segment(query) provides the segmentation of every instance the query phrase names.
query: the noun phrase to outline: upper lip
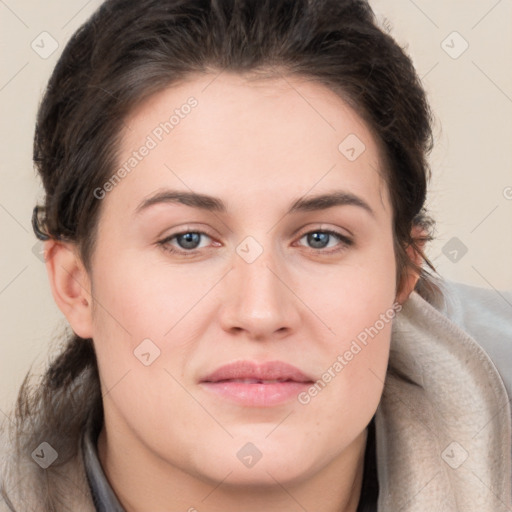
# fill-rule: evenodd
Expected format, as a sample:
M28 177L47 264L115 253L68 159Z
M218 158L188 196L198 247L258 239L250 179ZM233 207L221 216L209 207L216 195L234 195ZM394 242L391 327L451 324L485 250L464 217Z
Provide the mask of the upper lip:
M200 380L203 382L217 382L226 380L245 379L252 379L264 381L269 380L276 380L302 382L313 382L313 379L308 376L294 366L282 361L272 361L259 364L252 361L237 361L220 367Z

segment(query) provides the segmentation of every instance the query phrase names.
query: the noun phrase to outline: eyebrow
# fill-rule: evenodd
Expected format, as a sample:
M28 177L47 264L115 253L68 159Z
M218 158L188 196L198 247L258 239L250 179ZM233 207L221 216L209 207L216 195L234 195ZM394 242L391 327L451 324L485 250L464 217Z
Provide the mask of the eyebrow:
M192 207L218 213L226 213L227 209L225 203L219 198L203 194L192 192L173 190L163 190L143 200L138 206L135 211L136 215L140 213L153 205L162 203L167 204L179 203ZM375 213L368 203L358 196L350 192L341 190L336 190L331 192L322 194L299 198L292 202L287 213L288 214L299 212L319 211L333 207L338 206L350 205L359 207L365 210L373 217L375 217Z

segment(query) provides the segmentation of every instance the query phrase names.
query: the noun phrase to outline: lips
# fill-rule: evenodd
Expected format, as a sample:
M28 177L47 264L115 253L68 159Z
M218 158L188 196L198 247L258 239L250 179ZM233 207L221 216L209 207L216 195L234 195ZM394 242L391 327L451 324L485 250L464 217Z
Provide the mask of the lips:
M291 401L313 383L313 379L292 365L279 361L268 362L261 364L249 361L240 361L220 367L200 381L200 385L206 392L211 393L218 399L227 400L239 406L267 408L273 406L281 405Z
M302 372L296 367L281 361L276 361L268 362L258 365L257 363L249 361L239 361L220 367L200 381L214 383L228 381L250 383L271 383L291 381L301 383L312 383L313 379Z

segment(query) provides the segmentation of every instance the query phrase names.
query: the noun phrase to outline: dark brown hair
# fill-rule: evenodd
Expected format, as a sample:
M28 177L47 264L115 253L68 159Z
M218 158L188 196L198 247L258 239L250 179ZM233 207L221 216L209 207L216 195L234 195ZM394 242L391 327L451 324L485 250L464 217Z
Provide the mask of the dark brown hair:
M76 242L85 266L89 271L102 203L92 192L107 181L115 171L124 118L142 101L172 84L185 80L193 73L219 73L223 71L270 77L293 75L322 83L341 96L366 122L381 147L383 170L392 202L397 284L399 290L408 269L415 269L421 276L416 289L427 299L439 291L429 272L409 259L405 251L412 244L431 269L435 270L422 251L423 243L432 239L433 220L427 215L424 206L430 174L427 157L432 145L431 116L425 93L409 57L387 32L379 27L367 1L342 0L107 0L73 36L65 48L50 79L38 112L34 143L34 161L45 188L45 203L34 215L34 230L40 239L51 237ZM51 364L35 394L31 398L26 384L20 392L18 403L19 418L28 418L34 408L42 411L51 403L72 403L65 399L80 376L82 384L92 390L95 404L100 401L98 373L92 341L70 334L65 349ZM64 427L62 414L46 412L45 421L50 431L63 432L71 439L81 432L88 410L79 400L68 414ZM410 235L413 225L424 227L424 234L414 239Z

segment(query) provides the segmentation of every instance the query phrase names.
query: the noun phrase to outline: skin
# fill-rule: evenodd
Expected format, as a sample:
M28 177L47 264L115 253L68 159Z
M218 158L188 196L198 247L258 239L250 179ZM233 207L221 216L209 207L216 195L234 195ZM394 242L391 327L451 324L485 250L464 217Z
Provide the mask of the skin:
M214 512L240 510L240 502L245 512L266 510L295 511L299 509L330 511L355 511L360 495L367 426L380 400L388 361L391 321L306 406L295 399L273 407L244 407L206 392L198 380L224 364L239 360L286 361L319 380L363 329L370 326L397 301L405 302L418 277L412 274L397 297L392 231L392 211L387 188L379 172L381 161L376 141L362 120L340 98L323 85L291 77L250 81L237 74L195 76L146 100L128 117L119 158L120 166L172 112L193 95L199 103L103 200L91 274L86 273L74 244L47 241L47 267L54 297L76 334L94 339L104 397L105 424L98 441L99 458L113 488L127 512L191 510ZM226 203L226 213L212 212L177 203L157 204L136 214L140 202L165 188L215 195ZM291 203L300 197L331 192L340 188L361 197L373 210L373 216L357 205L343 205L321 210L286 214ZM192 256L168 253L158 242L176 233L205 232ZM355 161L349 161L337 148L349 134L355 134L367 147ZM331 235L325 248L317 248L305 234L328 228L354 240L350 247ZM147 366L134 356L134 350L147 337L160 349L160 356ZM250 235L264 251L250 264L235 250ZM263 454L257 464L247 469L236 454L249 441ZM185 252L188 246L176 237L166 244Z

